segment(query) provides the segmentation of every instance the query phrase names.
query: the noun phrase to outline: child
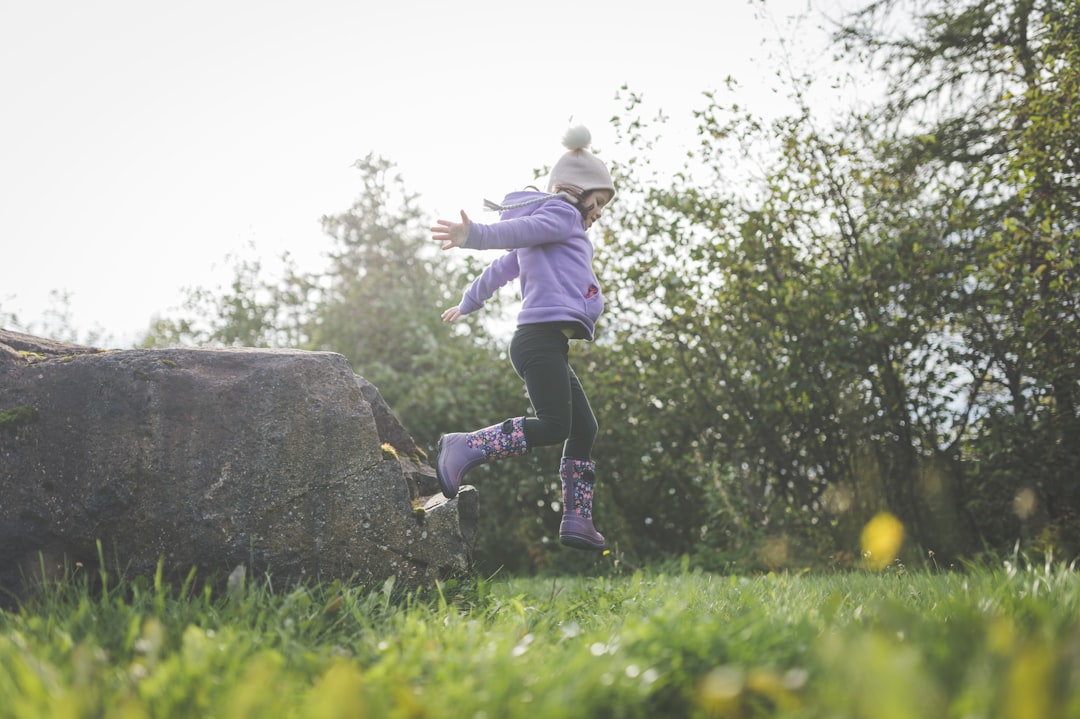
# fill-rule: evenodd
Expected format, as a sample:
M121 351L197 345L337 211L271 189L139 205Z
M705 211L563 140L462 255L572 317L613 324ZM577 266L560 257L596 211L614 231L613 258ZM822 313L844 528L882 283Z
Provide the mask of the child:
M510 345L510 358L515 371L524 380L536 418L517 417L474 432L445 434L439 440L436 471L444 496L455 497L466 472L480 463L525 454L531 448L564 443L560 469L563 498L560 542L579 549L603 550L605 538L593 527L592 516L595 465L590 456L598 427L587 398L568 360L569 339L593 340L594 326L604 307L598 279L592 269L593 247L586 233L616 193L612 178L604 163L588 151L592 135L580 125L567 131L562 144L568 149L552 169L547 192L523 191L508 194L501 205L485 202L490 209L501 210L500 221L488 225L471 222L463 210L459 222L439 220L431 235L446 250L456 247L479 250L504 249L509 251L492 262L464 293L461 303L442 312L443 321L452 322L479 309L498 288L518 278L522 299L517 328Z

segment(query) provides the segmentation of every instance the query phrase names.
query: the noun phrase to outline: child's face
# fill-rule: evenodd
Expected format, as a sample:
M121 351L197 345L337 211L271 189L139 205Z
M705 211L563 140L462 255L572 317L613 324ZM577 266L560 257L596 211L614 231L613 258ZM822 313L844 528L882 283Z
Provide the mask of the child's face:
M601 216L603 208L612 200L612 194L609 190L601 189L590 191L583 196L581 200L581 204L586 230Z

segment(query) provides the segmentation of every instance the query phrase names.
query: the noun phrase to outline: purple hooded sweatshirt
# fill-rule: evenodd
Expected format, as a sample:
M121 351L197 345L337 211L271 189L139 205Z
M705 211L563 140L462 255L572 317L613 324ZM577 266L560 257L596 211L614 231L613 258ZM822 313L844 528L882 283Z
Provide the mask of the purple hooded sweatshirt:
M478 310L495 291L515 278L520 278L522 306L517 319L519 325L552 322L572 322L581 326L575 338L593 340L596 321L605 307L598 280L592 268L593 246L586 233L583 217L576 206L558 196L541 202L502 211L499 222L491 224L471 223L464 247L478 250L505 249L510 251L493 261L464 293L459 309L464 315ZM541 197L543 193L524 191L509 193L502 204L510 205Z

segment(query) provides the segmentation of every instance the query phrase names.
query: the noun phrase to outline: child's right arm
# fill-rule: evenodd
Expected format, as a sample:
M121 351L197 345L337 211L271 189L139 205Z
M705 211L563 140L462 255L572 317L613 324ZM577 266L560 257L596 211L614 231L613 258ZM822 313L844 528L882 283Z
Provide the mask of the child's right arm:
M479 250L498 249L514 249L564 241L581 228L582 222L580 211L568 202L561 200L551 200L543 204L534 212L525 216L501 220L493 224L470 223L465 227L466 237L462 247Z
M433 240L442 243L441 249L445 251L464 244L468 235L471 222L465 212L461 209L460 214L461 222L457 223L448 220L438 219L436 227L430 228Z
M511 251L494 260L473 282L464 293L462 300L458 307L460 314L465 315L480 309L489 298L500 288L518 277L519 273L517 251Z

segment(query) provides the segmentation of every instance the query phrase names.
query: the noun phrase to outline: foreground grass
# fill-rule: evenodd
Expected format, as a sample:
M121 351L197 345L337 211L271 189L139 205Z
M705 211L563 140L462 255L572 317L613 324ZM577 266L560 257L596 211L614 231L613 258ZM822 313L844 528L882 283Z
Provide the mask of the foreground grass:
M78 580L56 585L14 612L0 613L0 717L509 717L1017 717L1080 717L1080 581L1071 569L1006 566L951 574L907 573L787 574L742 578L683 571L643 572L623 577L495 580L446 585L420 594L395 592L392 583L373 589L335 585L275 591L268 581L217 595L135 579L97 590Z

